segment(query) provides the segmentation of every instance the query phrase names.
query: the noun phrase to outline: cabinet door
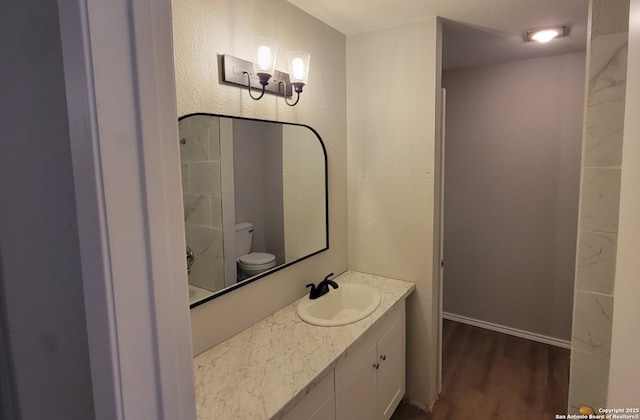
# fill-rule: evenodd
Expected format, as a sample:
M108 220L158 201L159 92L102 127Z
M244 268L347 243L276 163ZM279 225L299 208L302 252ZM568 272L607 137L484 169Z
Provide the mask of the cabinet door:
M335 398L333 392L325 401L309 419L310 420L335 420L336 418Z
M288 412L282 418L282 420L335 420L334 378L333 371L318 384L299 402Z
M404 315L396 320L386 333L377 343L379 369L378 370L377 390L378 400L378 416L375 418L389 419L398 405L405 393L405 319Z
M365 355L351 372L337 388L335 393L336 403L336 420L370 420L378 418L376 399L377 385L376 377L378 371L374 365L377 363L377 357L376 346L372 345Z

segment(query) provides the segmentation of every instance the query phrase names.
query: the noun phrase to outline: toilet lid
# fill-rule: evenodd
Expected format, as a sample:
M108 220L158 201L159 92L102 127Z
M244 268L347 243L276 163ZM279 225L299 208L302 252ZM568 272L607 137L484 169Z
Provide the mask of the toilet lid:
M237 260L244 265L251 266L266 265L275 262L275 257L273 254L257 252L253 252L242 256Z

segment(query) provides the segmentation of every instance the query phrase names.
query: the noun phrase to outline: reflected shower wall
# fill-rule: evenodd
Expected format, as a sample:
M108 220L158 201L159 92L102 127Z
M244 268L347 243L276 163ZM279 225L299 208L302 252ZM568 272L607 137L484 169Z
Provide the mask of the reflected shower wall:
M185 228L186 244L194 251L195 259L189 275L189 283L208 290L219 290L225 288L221 186L220 131L219 119L206 116L196 116L179 121L181 169L184 200Z

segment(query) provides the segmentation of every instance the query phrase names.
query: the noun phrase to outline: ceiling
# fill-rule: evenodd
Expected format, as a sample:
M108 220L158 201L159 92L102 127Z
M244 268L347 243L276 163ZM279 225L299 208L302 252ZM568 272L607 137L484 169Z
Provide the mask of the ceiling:
M288 0L289 2L344 34L349 35L392 27L434 16L443 17L443 68L452 69L584 51L586 47L588 7L588 0ZM527 30L560 24L569 28L568 36L543 44L523 42Z

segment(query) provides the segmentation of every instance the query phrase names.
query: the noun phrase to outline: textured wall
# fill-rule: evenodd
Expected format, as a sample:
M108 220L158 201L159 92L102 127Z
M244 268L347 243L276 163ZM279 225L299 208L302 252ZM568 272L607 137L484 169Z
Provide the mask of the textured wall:
M567 341L571 339L571 329L582 131L585 53L578 53L444 72L443 85L447 91L445 189L445 246L444 311L449 313Z
M191 310L191 315L195 355L203 351L290 303L306 293L305 284L319 281L330 272L341 273L347 270L346 110L346 83L345 36L283 0L213 0L174 0L172 4L178 109L179 115L195 112L206 112L308 124L318 131L327 146L329 166L330 250L257 281ZM257 102L249 98L247 91L219 83L217 54L231 54L248 60L251 56L251 40L252 36L267 36L279 42L279 51L276 69L286 70L286 50L303 49L312 54L309 80L299 104L294 107L287 106L281 98L269 94Z
M414 403L429 408L435 400L437 319L433 287L434 214L436 146L439 137L440 59L440 25L436 18L394 28L350 36L347 40L349 198L349 269L414 282L417 288L407 302L407 397ZM412 86L417 70L423 83Z
M629 0L591 0L590 15L592 25L588 48L587 71L588 79L583 147L582 178L576 275L569 403L571 413L577 413L580 405L585 404L597 409L606 405L611 343L615 270L617 250L618 222L625 102L629 7Z

